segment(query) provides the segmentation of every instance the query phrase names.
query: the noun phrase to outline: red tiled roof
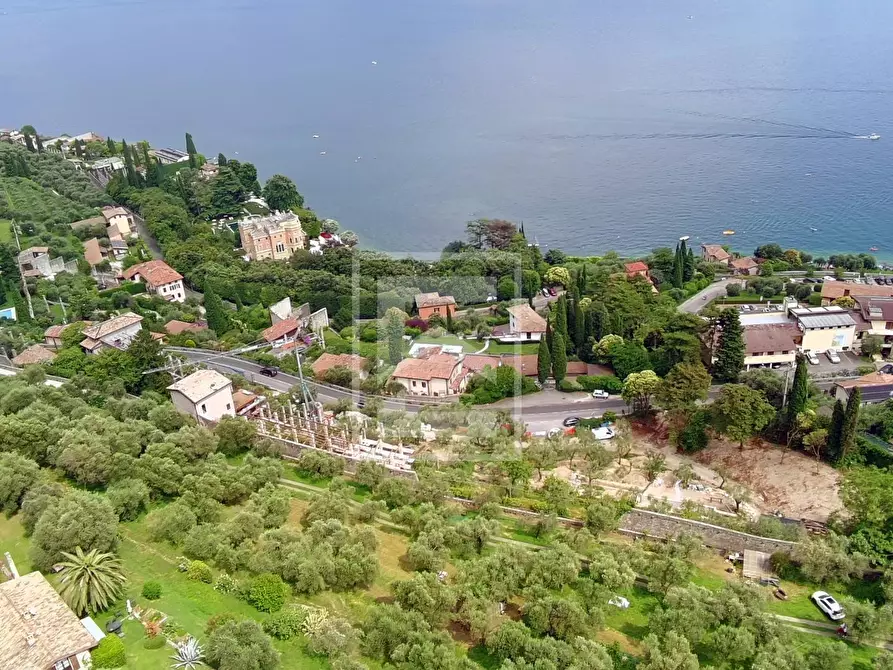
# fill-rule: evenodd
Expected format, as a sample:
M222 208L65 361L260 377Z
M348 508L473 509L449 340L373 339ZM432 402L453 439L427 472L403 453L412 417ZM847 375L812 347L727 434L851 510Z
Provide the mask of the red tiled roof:
M893 297L893 286L871 284L867 285L840 281L825 281L822 286L821 295L823 299L832 300L845 296L858 297Z
M649 268L645 263L640 261L625 264L626 273L631 274L645 271L647 272Z
M193 323L177 320L172 320L167 322L164 327L167 333L171 335L176 335L186 331L199 332L207 329L208 327L197 323Z
M769 352L781 353L795 351L797 346L795 339L801 335L799 328L793 324L762 324L760 325L745 326L744 331L745 350L748 355L759 353L765 354Z
M320 377L327 371L335 367L345 367L358 373L362 371L366 359L357 354L338 354L324 353L310 366L316 376Z
M469 354L464 357L462 363L464 368L471 372L481 372L485 367L489 366L495 369L500 365L500 358L496 356L485 355L481 354Z
M509 354L501 357L501 361L503 365L508 365L512 367L521 374L525 376L537 376L538 354L519 355L519 356Z
M702 247L706 255L711 256L720 261L730 259L730 254L721 245L705 244Z
M50 362L57 356L52 352L40 345L32 345L24 350L12 359L12 363L17 366L23 366L31 364L36 364Z
M746 257L733 260L730 264L733 268L740 270L748 270L757 267L757 263L752 257Z
M525 302L508 308L508 312L515 318L517 333L534 332L545 332L546 328L546 320Z
M392 375L393 378L415 379L428 381L432 379L450 379L457 364L457 359L451 356L442 354L425 359L404 359L397 366Z
M279 322L269 327L260 334L268 342L274 342L299 329L299 324L295 318L290 318Z
M837 385L846 389L859 387L893 385L893 375L877 372L860 377L857 379L838 382Z
M124 278L130 280L138 274L145 279L147 283L153 286L160 286L174 282L183 278L180 274L173 269L162 260L154 260L139 264L129 268L123 272Z

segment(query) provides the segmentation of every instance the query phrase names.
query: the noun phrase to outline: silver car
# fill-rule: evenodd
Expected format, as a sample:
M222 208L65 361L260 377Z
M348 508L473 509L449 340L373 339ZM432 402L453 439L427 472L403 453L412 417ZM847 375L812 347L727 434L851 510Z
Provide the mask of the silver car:
M826 592L822 591L816 591L811 595L811 599L821 611L827 615L832 620L837 621L845 618L845 612L841 605L837 602L835 598Z

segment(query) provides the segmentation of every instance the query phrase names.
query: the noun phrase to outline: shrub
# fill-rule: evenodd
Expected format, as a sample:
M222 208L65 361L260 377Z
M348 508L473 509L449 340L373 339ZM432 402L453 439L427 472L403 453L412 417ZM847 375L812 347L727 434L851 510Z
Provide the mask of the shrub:
M415 329L421 332L424 332L428 330L429 324L424 320L417 317L406 320L404 324L406 328L410 328Z
M279 576L271 573L265 573L254 578L249 585L246 600L259 611L268 612L278 612L284 604L290 590Z
M558 390L564 392L576 392L584 390L580 384L573 380L565 378L560 381L558 385Z
M204 582L209 584L213 582L213 574L210 567L202 561L195 560L190 562L187 569L187 577L192 580Z
M741 285L737 283L731 283L726 286L726 290L727 296L732 297L736 297L740 295L742 291Z
M365 326L360 333L360 340L364 342L377 342L378 338L378 334L377 327L373 325Z
M166 639L161 636L157 636L153 637L150 637L145 640L143 644L143 647L150 650L159 649L166 644Z
M604 412L602 416L602 422L615 423L617 419L616 411L614 412L609 410Z
M143 586L141 593L143 597L149 600L156 600L162 596L162 587L160 583L156 581L148 581Z
M237 621L236 616L230 612L222 612L222 613L214 615L207 620L205 630L205 634L209 636L219 627L227 623Z
M619 394L622 390L623 384L622 380L614 376L595 376L583 375L576 378L576 382L585 390L590 392L594 390L604 390L612 394Z
M213 588L217 591L223 593L231 593L237 590L237 584L235 579L227 573L223 573L215 580Z
M109 635L102 639L96 648L91 653L93 668L118 668L126 665L126 654L124 644L118 636L114 635Z
M297 609L292 609L278 613L269 619L263 622L263 630L268 634L280 640L287 640L297 635L301 629L301 625L305 618L304 611Z

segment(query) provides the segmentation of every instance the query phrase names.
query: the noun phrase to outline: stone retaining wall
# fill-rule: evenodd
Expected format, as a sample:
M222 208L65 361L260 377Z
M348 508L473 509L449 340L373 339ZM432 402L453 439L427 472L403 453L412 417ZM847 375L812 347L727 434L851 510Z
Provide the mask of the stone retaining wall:
M620 521L620 532L641 536L668 539L684 534L699 536L706 546L723 549L732 552L742 552L746 549L770 553L781 551L790 551L796 546L795 542L757 536L698 521L690 520L640 509L632 509Z

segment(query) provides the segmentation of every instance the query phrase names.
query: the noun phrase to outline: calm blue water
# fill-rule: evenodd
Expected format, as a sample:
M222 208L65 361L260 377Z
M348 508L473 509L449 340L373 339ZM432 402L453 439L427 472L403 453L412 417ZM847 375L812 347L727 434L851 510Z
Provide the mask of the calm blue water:
M723 229L735 229L734 246L746 251L767 240L822 251L882 249L879 255L893 257L891 183L893 172L893 4L888 0L604 0L379 0L153 0L0 0L0 127L33 123L41 132L90 131L182 147L184 130L192 131L200 151L254 160L263 178L279 171L292 176L312 207L360 233L364 244L394 251L436 250L462 234L464 221L481 216L521 220L540 243L575 252L642 251L690 234L694 241L721 241ZM882 133L878 143L852 136Z

